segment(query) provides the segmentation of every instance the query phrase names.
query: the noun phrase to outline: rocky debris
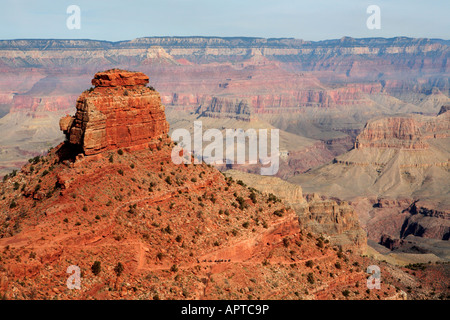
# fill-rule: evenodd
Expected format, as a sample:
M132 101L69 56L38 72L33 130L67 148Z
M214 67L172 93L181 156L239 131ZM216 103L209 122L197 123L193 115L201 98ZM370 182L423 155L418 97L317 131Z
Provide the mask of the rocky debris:
M66 135L68 142L75 145L81 146L85 155L92 155L108 150L122 148L136 149L159 145L166 140L169 126L165 118L164 107L161 103L159 94L151 88L146 87L149 78L140 72L131 72L118 69L112 69L107 71L97 73L92 81L96 87L82 93L77 100L77 111L74 117L65 117L60 120L60 128Z

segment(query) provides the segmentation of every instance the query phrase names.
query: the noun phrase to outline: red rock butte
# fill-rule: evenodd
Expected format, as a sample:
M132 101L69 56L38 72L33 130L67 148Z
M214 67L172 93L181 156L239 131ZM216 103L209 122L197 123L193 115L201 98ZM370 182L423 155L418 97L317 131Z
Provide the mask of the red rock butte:
M169 127L159 93L152 88L146 86L150 78L141 72L133 72L117 69L112 69L95 74L92 84L96 87L83 92L77 100L75 116L66 116L60 119L60 128L66 135L67 141L71 144L80 146L85 155L91 155L100 153L106 150L121 148L135 150L150 147L155 147L168 139L167 135Z

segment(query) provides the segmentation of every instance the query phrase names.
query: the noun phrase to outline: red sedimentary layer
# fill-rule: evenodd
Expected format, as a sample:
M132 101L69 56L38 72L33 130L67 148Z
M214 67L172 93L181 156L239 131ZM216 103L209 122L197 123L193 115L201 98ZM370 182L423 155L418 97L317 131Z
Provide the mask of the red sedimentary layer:
M444 138L449 136L450 132L450 113L444 112L435 117L430 117L415 115L384 118L370 121L366 124L365 128L357 138L355 145L356 148L378 147L385 148L423 149L428 149L427 139Z
M82 146L83 152L87 155L95 154L106 150L118 148L139 148L159 144L158 140L165 140L168 132L169 126L165 118L164 107L161 103L159 93L145 86L148 82L148 77L139 72L132 72L115 69L96 74L92 82L96 87L92 90L83 92L77 101L77 111L74 117L66 117L61 120L60 127L65 132L70 143Z

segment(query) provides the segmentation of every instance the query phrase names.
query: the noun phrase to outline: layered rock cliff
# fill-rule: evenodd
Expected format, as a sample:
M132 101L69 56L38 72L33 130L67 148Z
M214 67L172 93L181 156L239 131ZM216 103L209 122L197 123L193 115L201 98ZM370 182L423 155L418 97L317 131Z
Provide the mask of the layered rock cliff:
M415 149L427 149L429 145L426 140L433 139L442 139L450 136L450 114L444 105L439 112L437 117L427 117L415 115L396 117L383 118L369 121L366 125L363 130L358 136L355 143L355 148L360 149L373 147L376 148L392 148Z
M215 118L233 118L238 120L249 121L251 120L251 108L248 101L244 100L224 98L213 97L211 102L207 106L200 105L196 112L202 116L210 117Z
M145 87L149 80L147 76L139 72L132 72L116 69L112 69L108 71L97 73L91 83L96 87L91 90L86 91L78 98L76 107L77 111L74 117L67 116L61 119L60 128L66 135L68 141L72 144L81 146L84 154L89 155L116 148L131 148L135 149L160 144L162 139L166 140L169 126L165 118L164 107L161 103L159 94L151 88Z

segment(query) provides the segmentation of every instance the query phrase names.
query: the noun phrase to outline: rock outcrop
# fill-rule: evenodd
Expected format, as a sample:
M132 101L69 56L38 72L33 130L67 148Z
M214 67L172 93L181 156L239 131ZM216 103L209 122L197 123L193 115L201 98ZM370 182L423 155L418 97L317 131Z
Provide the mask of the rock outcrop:
M159 144L166 139L169 128L159 94L151 88L147 87L149 80L147 76L140 72L133 72L117 69L112 69L107 71L97 73L92 81L95 88L83 92L77 101L77 111L74 117L67 116L61 119L60 128L66 135L68 142L75 145L81 146L85 155L92 155L107 150L119 148L137 149Z
M250 121L251 119L251 108L247 100L237 99L221 98L213 97L211 103L206 106L200 106L196 112L204 116L215 118L221 118L225 117L239 119L237 120Z
M439 210L432 208L432 204L422 203L419 201L412 204L408 210L411 214L405 221L400 232L401 238L405 238L409 235L419 236L419 237L443 240L450 240L450 210Z
M356 149L368 148L372 147L377 148L392 148L411 149L415 150L420 149L428 149L429 145L426 140L430 139L443 138L450 136L450 113L445 112L447 107L443 106L437 117L429 117L416 115L412 115L384 118L372 120L367 123L364 129L357 138L355 144Z
M338 247L343 250L352 250L358 252L362 252L366 248L367 242L366 234L360 226L358 217L351 206L346 201L338 201L321 197L316 194L309 194L304 197L301 186L292 184L275 177L264 177L253 174L245 173L235 170L230 170L225 173L235 179L241 180L246 184L266 194L273 194L288 203L295 211L298 216L299 225L301 229L321 236L333 245Z

